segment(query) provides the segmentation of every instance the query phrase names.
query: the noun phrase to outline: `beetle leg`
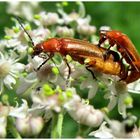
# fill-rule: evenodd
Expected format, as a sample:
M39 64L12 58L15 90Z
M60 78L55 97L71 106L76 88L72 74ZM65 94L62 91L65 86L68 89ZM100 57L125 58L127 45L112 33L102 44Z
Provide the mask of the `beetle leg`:
M100 41L99 39L98 47L100 47L102 43L104 43L107 38L101 35L100 36Z
M97 80L96 75L95 77L94 73L90 68L91 66L89 64L87 67L86 65L86 69L92 74L93 79Z
M120 65L121 63L121 77L120 81L123 80L125 80L127 78L128 74L128 67L126 70L125 65L124 67L122 60L123 62L123 55L119 61Z
M44 54L39 54L39 57L45 59L48 57ZM49 55L48 54L48 56L49 56Z
M108 50L108 54L113 56L114 60L114 62L116 62L120 61L120 57L118 53L114 51L110 50L109 52Z
M50 54L48 58L43 62L41 63L43 64L39 65L39 68L38 66L37 71L40 70L41 67L49 60L54 56L54 54Z
M70 77L71 71L71 68L68 62L67 61L67 60L64 56L63 59L65 62L68 68L68 72L67 81Z
M104 61L108 59L110 52L111 52L110 49L112 46L110 45L107 49L103 55Z
M121 77L120 81L125 80L128 76L129 67L125 68L125 67L121 62L121 70L122 74L121 72Z

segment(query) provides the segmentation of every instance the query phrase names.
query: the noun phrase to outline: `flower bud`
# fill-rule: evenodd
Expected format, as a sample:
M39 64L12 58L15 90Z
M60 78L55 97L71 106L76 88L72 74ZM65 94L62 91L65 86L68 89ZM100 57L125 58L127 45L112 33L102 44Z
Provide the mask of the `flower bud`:
M87 25L81 24L83 25L79 25L77 28L77 32L84 35L91 35L95 33L96 31L96 27L94 26Z
M83 102L74 103L73 101L73 105L71 101L70 101L71 104L69 105L72 107L67 108L70 115L74 120L81 124L82 124L92 127L96 127L100 125L103 120L103 113L99 110L94 109L93 106L85 104L81 103Z
M73 37L74 36L74 32L73 29L66 27L67 26L62 27L58 26L60 27L57 27L56 31L58 35L58 36L63 37Z
M29 116L23 119L18 118L16 121L16 127L17 129L21 134L23 136L29 137L38 135L41 131L43 127L43 119L40 117L36 117L36 118Z
M57 24L59 20L59 17L57 13L52 13L50 12L46 14L46 12L42 12L41 14L40 12L40 17L41 23L44 25L48 25L46 26Z

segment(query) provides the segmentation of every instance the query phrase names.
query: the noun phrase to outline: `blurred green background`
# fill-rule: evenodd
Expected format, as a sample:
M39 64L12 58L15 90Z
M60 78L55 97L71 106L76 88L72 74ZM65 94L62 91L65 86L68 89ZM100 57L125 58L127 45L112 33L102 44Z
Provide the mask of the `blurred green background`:
M92 19L92 20L91 24L96 26L98 31L101 26L106 25L111 27L112 29L119 30L128 35L140 53L140 6L140 2L84 2L86 10L86 14L90 15ZM12 22L10 20L10 16L6 13L7 3L5 2L0 2L0 38L2 38L4 34L4 27L10 27L12 26ZM63 138L71 138L75 137L78 131L78 127L77 123L73 121L69 115L66 115L64 125ZM134 97L134 108L129 110L132 112L137 116L140 117L140 102L139 95L137 94L133 94L132 97ZM107 104L106 103L102 93L98 93L92 102L96 108L100 108ZM57 8L56 7L56 2L41 2L40 5L44 10L49 11L55 12ZM78 6L73 2L69 2L69 5L64 8L67 13L72 12L73 10L77 11ZM115 119L121 119L121 117L118 113L117 110L117 106L110 114L111 117ZM84 128L85 127L81 128L84 129Z

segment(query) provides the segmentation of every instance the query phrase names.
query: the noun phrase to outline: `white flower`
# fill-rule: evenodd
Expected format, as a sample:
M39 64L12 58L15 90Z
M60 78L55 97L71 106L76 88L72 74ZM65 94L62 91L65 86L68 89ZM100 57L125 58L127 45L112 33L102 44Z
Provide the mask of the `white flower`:
M41 42L46 40L47 38L51 36L51 31L49 29L41 27L37 27L39 28L33 30L33 31L30 32L30 34L34 42L34 44L37 44Z
M85 18L78 18L77 20L77 25L78 23L77 27L78 26L82 25L80 26L84 25L82 26L86 25L90 25L89 24L91 20L91 18L88 14Z
M72 98L68 101L67 102L65 105L65 107L68 112L73 119L79 123L82 124L92 127L95 127L100 125L103 120L104 115L103 114L100 110L98 110L94 109L94 107L90 105L86 104L83 102L81 100L79 96L75 94L73 94L73 98Z
M45 64L40 68L41 69L37 71L36 75L39 81L41 82L45 82L50 81L50 82L54 82L60 77L59 73L58 75L55 75L52 71L52 69L54 65L52 63L51 65L46 63L47 64Z
M105 98L110 99L110 101L108 105L108 109L111 110L112 110L117 103L118 103L118 110L121 115L125 118L126 116L126 108L129 107L133 107L131 106L127 106L129 105L125 103L125 101L129 95L127 91L127 87L125 83L121 81L112 81L111 84L108 85L110 92L111 93L107 93L105 96ZM130 105L132 102L129 104Z
M69 14L65 13L65 12L62 7L59 7L58 11L62 16L62 20L64 24L69 24L73 22L76 22L78 27L79 25L83 24L82 25L86 24L90 24L89 23L91 19L91 17L89 16L85 17L85 8L82 2L77 2L78 6L79 6L79 10L78 13L74 12L72 12Z
M52 117L53 114L49 111L53 111L52 110L58 113L64 108L65 108L74 120L82 124L83 124L94 127L99 126L103 119L103 113L99 110L94 109L93 106L85 104L86 103L82 102L80 96L77 95L75 88L68 88L64 91L58 87L54 90L53 90L49 87L51 86L45 85L44 86L32 94L32 99L33 103L32 107L29 112L35 115L37 115L37 111L40 115L41 112L44 112L47 120ZM46 90L45 92L43 91Z
M69 111L69 113L74 120L81 124L82 124L92 127L96 127L100 125L103 119L103 115L101 111L94 109L93 106L87 105L81 105L81 106L77 104L77 106L74 111Z
M33 13L34 15L33 11L38 7L38 2L25 2L15 1L14 3L10 1L9 0L8 5L7 12L14 15L21 16L22 18L22 16L29 20L32 20L33 18Z
M24 99L23 101L23 105L22 103L21 107L14 107L7 105L9 106L5 106L0 103L0 138L2 138L6 137L7 132L6 129L7 124L8 126L7 121L7 117L10 116L18 118L22 119L20 118L24 118L26 117L28 113L28 108L27 103Z
M56 32L58 36L63 37L73 37L74 35L74 30L72 28L68 28L67 26L60 27L62 26L59 26L56 28Z
M87 30L93 33L94 31L94 34L96 30L95 26L90 26L89 23L91 21L91 17L90 16L84 17L86 18L81 17L78 13L74 12L73 12L69 14L67 14L63 11L59 10L60 14L62 15L62 19L64 24L68 25L73 22L74 22L78 25L76 25L79 30L79 25L81 29L82 27L85 28L82 26L87 26L86 31L87 29L87 28L89 29Z
M17 85L16 93L19 94L25 93L28 89L33 88L33 85L38 82L35 72L33 72L29 74L25 77L22 77L22 75L19 79L18 86Z
M25 118L17 118L15 123L16 125L17 130L21 133L21 135L26 137L37 136L41 131L44 125L44 121L43 121L42 117L34 117L30 115Z
M90 99L94 97L97 92L98 88L98 82L95 80L93 78L90 74L89 77L82 82L80 86L80 89L88 88L89 90L88 95L88 99Z
M38 14L39 18L34 20L35 24L41 27L42 26L44 25L47 26L53 25L61 23L61 19L60 19L58 14L56 13L49 12L47 13L43 11L44 12L42 12Z
M129 117L121 122L116 120L112 120L108 119L107 121L111 132L115 138L137 138L138 136L138 134L134 135L132 134L134 134L136 129L135 125L136 121L136 117L132 116L127 116Z
M121 138L125 137L125 130L124 123L114 120L111 120L109 123L110 129L112 130L112 134L116 137Z
M4 40L3 40L2 44L8 48L14 48L15 50L14 46L15 47L20 45L20 41L16 38L17 39Z
M61 13L63 17L62 16L63 21L65 24L69 24L70 22L75 21L79 18L79 15L75 12L70 13L69 15L63 12L64 13Z
M112 133L111 129L107 128L106 125L108 123L104 122L103 122L98 130L94 131L89 134L89 136L93 136L97 138L105 139L109 139L114 138L114 137Z
M28 114L28 108L27 101L23 99L22 101L23 101L22 105L20 106L18 106L18 103L16 107L10 106L5 106L0 103L0 109L1 113L0 111L0 117L1 117L5 116L3 117L12 116L18 118L25 118Z
M47 63L42 66L38 71L37 68L43 63L44 59L38 56L35 56L32 60L31 57L28 57L28 61L29 61L25 68L28 73L30 73L25 76L26 77L20 76L16 92L18 93L16 94L21 94L26 92L26 91L30 92L30 90L28 89L36 88L40 86L42 86L43 83L49 80L51 81L52 80L56 79L56 76L53 74L52 69L52 65L48 64Z
M14 27L12 29L6 28L5 30L6 36L5 34L5 39L4 39L1 41L2 45L9 49L13 49L16 53L16 50L19 54L20 52L20 57L27 55L28 41L30 39L26 39L26 35L22 29L20 31L20 25L15 19L16 23L16 26L12 26ZM24 27L29 26L28 23L27 25L23 25Z
M112 138L126 138L125 130L124 125L125 124L118 122L120 121L110 120L109 119L108 125L109 123L109 128L106 126L107 122L103 122L98 130L94 131L89 134L89 136L94 136L98 138L104 139L105 138L109 139Z
M23 71L24 67L24 64L19 63L17 62L18 60L13 57L15 56L11 57L7 55L4 56L1 52L0 54L0 85L1 83L0 90L0 94L3 90L3 87L4 85L8 88L12 89L13 88L12 86L16 84L16 78L20 77L19 76L19 73Z
M96 28L97 27L86 24L81 24L77 26L77 31L79 34L86 35L91 35L96 33Z
M57 13L53 13L49 12L49 13L46 14L48 15L44 16L44 20L43 18L44 21L44 24L47 25L52 25L58 23L59 23L59 17ZM45 18L46 17L46 20Z
M38 56L36 56L32 59L29 58L29 62L26 68L27 71L30 72L26 77L20 77L20 79L18 85L17 90L16 90L18 94L20 94L26 92L28 90L29 93L31 91L28 89L40 87L45 83L48 82L48 81L53 83L54 85L58 85L64 89L65 89L67 85L68 69L67 65L62 60L61 64L56 65L56 64L48 63L52 60L50 60L40 67L40 69L36 69L48 58L44 59ZM53 72L53 68L56 68L58 70L58 74L56 74Z
M111 120L107 117L105 117L106 121L107 122L103 122L98 130L94 131L89 134L89 136L93 136L99 138L110 138L108 139L113 138L140 138L139 128L136 128L135 124L136 122L136 117L132 116L127 116L129 117L121 122L116 120ZM105 125L108 124L108 127Z
M10 107L10 110L9 115L17 118L25 118L28 114L28 108L27 101L26 100L22 100L23 102L21 106L19 108L18 106L14 107ZM17 103L17 105L18 105L18 104Z
M44 89L40 89L40 92L39 90L32 94L32 102L33 100L32 110L34 110L39 109L43 111L43 110L47 112L46 113L50 110L55 110L53 111L60 112L61 110L61 102L59 101L59 97L55 91L52 91L44 92ZM52 90L48 85L44 85L50 90ZM44 95L46 94L53 94L51 95Z
M37 77L40 82L43 81L41 82L45 82L49 81L54 83L52 84L58 85L64 89L65 89L67 85L67 80L69 79L67 79L69 72L68 66L66 64L62 58L62 60L60 64L56 64L54 63L55 59L54 57L53 59L54 61L52 62L52 60L50 60L43 65L37 72L36 75L37 73ZM34 65L33 63L35 69L39 67L42 63L43 61L47 60L45 58L41 63L41 60L39 63L39 59L37 59L35 58L40 58L39 57L35 57L33 61ZM70 75L71 77L73 73L75 69L74 70L74 65L70 63L69 65L71 68L71 73ZM57 72L59 73L55 74L52 69L55 68L59 71ZM50 61L51 63L49 63Z

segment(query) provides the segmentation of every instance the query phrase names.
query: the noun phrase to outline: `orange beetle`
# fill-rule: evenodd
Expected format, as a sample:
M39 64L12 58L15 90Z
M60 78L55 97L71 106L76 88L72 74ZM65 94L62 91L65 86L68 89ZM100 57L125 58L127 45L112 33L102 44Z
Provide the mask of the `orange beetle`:
M130 83L135 81L140 78L140 56L134 45L130 39L129 40L128 36L119 31L113 30L111 31L101 31L100 36L99 45L97 46L101 47L100 46L104 41L108 39L109 41L110 46L109 47L107 50L108 51L104 54L106 54L110 51L110 47L114 46L115 44L117 45L117 49L125 60L129 65L130 66L132 67L127 70L127 71L126 77L122 79L127 82L125 83ZM130 73L127 72L129 72L130 70Z
M16 17L16 18L21 26L21 27L25 32L28 36L33 46L34 46L32 56L33 57L36 55L41 55L39 54L43 52L46 53L50 53L49 58L48 58L38 67L38 71L40 69L42 65L44 65L47 61L53 57L54 53L59 53L63 56L69 55L75 60L82 64L84 64L86 58L87 59L88 57L89 61L86 65L87 70L89 70L92 74L94 78L94 75L91 69L95 69L103 73L112 75L116 75L120 77L122 79L126 74L126 72L124 66L120 61L120 60L119 56L117 52L111 51L107 52L109 53L107 60L105 62L104 59L103 54L107 51L106 49L101 47L102 48L97 47L97 46L86 41L70 38L52 38L42 42L36 45L34 45L34 43L31 37L25 29L21 23L21 19L18 17ZM70 66L69 65L66 60L67 59L64 59L69 69L69 74L68 78L69 78L71 70Z
M107 60L105 62L103 56L103 55L106 51L106 49L101 47L102 48L97 47L97 46L86 41L70 38L52 38L38 44L34 47L33 56L38 55L43 52L46 53L50 53L50 58L52 57L54 53L59 53L63 56L69 55L75 60L82 64L84 64L85 59L89 58L89 62L87 64L86 62L86 67L88 70L94 68L92 69L96 69L96 70L106 74L115 75L119 76L121 79L126 73L124 67L120 61L119 58L119 54L118 56L117 52L111 51L109 52L110 54ZM38 67L40 68L42 65L42 64ZM48 59L47 60L48 62Z

